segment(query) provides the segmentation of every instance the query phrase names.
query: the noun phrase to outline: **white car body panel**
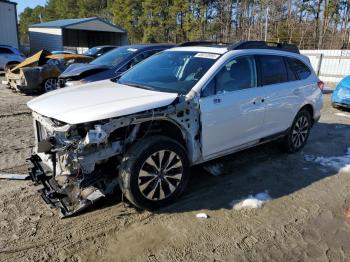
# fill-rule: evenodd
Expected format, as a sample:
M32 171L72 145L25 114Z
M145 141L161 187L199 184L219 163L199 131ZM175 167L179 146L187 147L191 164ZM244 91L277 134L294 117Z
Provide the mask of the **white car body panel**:
M315 92L320 94L320 90L316 84L317 80L313 80L314 77L310 76L313 81L307 80L297 81L278 84L263 86L266 92L265 104L266 110L266 115L264 123L263 130L264 134L267 135L285 131L286 129L290 127L293 120L299 110L306 100L307 97ZM311 101L312 105L316 101Z
M28 107L34 111L45 116L59 120L69 124L74 124L83 123L106 119L114 117L122 116L169 105L176 99L177 94L152 91L134 87L118 84L108 80L100 81L74 87L61 89L50 92L40 96L27 103Z
M314 119L319 118L321 109L323 105L322 94L317 85L318 79L311 67L308 58L302 55L287 52L272 50L251 49L249 50L236 50L225 54L219 58L217 63L215 63L194 87L188 95L189 97L199 95L201 91L210 81L222 67L226 63L234 58L241 56L254 55L279 55L296 58L302 61L310 67L312 73L309 78L303 80L287 82L259 87L252 89L241 90L225 94L221 94L222 105L214 104L213 101L218 95L201 99L200 105L201 109L202 133L202 151L204 159L212 159L215 154L219 156L224 152L254 141L285 131L290 127L294 118L301 107L307 104L311 104L314 110ZM256 91L251 93L251 97L246 95L251 92L245 90Z
M205 97L200 100L202 131L202 138L203 158L210 158L213 154L230 149L260 138L261 136L261 128L263 124L265 112L264 103L261 102L261 98L265 95L263 88L256 87L258 88L252 88ZM220 102L216 104L218 98Z

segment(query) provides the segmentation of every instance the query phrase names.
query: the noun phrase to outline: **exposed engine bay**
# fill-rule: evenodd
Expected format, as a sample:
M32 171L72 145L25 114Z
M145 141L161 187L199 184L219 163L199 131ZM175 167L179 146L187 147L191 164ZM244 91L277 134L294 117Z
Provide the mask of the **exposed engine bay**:
M36 143L32 157L29 159L33 165L30 174L33 181L42 185L41 194L46 203L59 208L63 217L70 216L86 208L106 195L114 193L118 186L118 169L124 154L132 144L149 135L162 133L182 141L188 153L191 163L198 162L201 158L199 112L198 103L192 98L186 101L185 97L179 97L171 105L126 116L82 124L71 125L41 115L35 112L33 114Z

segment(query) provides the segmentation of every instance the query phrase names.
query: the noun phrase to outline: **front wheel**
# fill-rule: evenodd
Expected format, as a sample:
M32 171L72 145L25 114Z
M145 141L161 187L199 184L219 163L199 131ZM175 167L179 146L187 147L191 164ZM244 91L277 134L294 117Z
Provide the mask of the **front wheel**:
M306 110L304 109L300 111L299 111L294 120L286 137L285 138L284 143L284 147L287 152L292 153L296 152L303 148L305 145L309 136L311 129L312 124L311 117L310 113Z
M122 192L131 203L138 207L143 209L154 210L174 202L183 192L187 184L189 176L189 162L187 158L186 152L182 145L176 141L167 137L161 136L153 136L138 142L129 149L124 158L121 164L119 175L119 182Z
M57 89L57 79L55 78L49 78L45 80L42 84L42 91L46 93L47 92L49 92Z

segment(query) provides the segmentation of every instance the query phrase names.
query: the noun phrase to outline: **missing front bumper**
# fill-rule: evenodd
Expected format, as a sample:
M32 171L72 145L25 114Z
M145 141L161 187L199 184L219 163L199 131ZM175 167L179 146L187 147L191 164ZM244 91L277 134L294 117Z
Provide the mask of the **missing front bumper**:
M30 179L37 185L43 186L38 191L45 203L49 205L51 208L55 208L59 209L61 217L68 217L76 214L82 211L91 205L94 201L87 199L80 200L78 205L72 205L71 196L63 189L58 185L56 181L52 175L47 174L41 164L41 158L37 155L33 155L28 159L32 165L29 171ZM105 195L100 195L101 198Z

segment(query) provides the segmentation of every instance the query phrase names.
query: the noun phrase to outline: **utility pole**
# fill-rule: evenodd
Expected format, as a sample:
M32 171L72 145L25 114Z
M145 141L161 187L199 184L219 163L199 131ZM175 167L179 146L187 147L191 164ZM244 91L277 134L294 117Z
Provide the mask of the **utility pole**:
M269 7L267 7L266 10L265 25L265 43L267 40L268 26L268 21L269 11Z

